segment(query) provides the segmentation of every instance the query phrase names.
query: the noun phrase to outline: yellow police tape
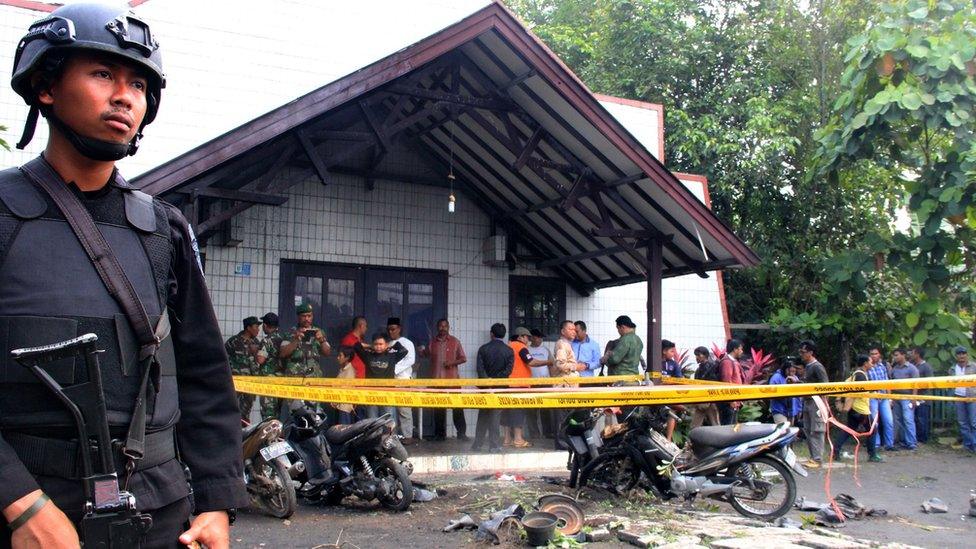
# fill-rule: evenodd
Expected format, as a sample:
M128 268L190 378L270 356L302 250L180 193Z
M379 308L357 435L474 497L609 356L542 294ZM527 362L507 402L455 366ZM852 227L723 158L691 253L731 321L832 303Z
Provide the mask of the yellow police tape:
M750 385L671 386L667 385L563 388L556 390L541 391L499 392L492 389L443 389L436 391L421 389L394 389L314 386L305 378L300 386L292 381L298 378L270 377L235 377L234 381L237 392L267 396L311 401L368 405L439 408L468 408L483 409L506 408L587 408L628 405L684 404L868 392L880 390L897 390L976 387L976 376L965 376L855 382L838 382L814 384ZM469 382L480 383L485 380L472 380Z
M880 399L903 400L945 401L956 402L976 402L976 397L963 397L952 395L922 395L900 394L876 393L853 393L843 395L848 397Z
M444 379L372 379L350 378L288 377L235 376L235 379L280 385L304 385L318 387L375 387L404 388L408 387L427 388L459 388L475 386L484 387L519 387L569 384L580 385L608 385L620 382L640 382L644 377L640 375L620 375L618 376L590 377L567 377L515 378L490 378L486 379L472 378Z

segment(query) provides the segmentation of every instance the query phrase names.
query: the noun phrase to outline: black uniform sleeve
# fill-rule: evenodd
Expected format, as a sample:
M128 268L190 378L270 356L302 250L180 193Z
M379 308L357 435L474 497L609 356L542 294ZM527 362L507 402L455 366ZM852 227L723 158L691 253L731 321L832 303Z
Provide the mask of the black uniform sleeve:
M533 359L531 355L526 347L522 347L519 352L519 357L527 366Z
M0 510L4 509L18 499L39 488L35 480L20 460L18 456L5 440L0 435Z
M176 209L168 206L168 217L174 250L168 300L177 367L177 380L179 392L180 418L176 428L180 454L191 472L196 513L248 506L248 498L243 481L243 466L240 417L227 356L201 268L194 238L186 220Z

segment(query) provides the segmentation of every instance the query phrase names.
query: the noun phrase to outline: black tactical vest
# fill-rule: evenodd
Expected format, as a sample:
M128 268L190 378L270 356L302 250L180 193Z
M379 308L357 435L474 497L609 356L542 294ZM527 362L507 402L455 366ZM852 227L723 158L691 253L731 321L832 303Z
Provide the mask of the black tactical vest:
M10 349L48 344L89 333L97 333L103 382L109 422L116 432L128 426L141 379L137 339L120 307L107 291L85 251L52 200L17 169L0 170L0 429L74 426L64 407L30 372L9 358ZM154 324L166 306L172 250L167 217L162 205L117 177L104 194L83 200L98 228L112 248ZM156 395L149 400L148 431L155 431L173 425L178 418L178 401L172 340L166 338L157 354L162 375L155 382ZM86 381L87 376L82 357L51 363L44 368L63 386Z

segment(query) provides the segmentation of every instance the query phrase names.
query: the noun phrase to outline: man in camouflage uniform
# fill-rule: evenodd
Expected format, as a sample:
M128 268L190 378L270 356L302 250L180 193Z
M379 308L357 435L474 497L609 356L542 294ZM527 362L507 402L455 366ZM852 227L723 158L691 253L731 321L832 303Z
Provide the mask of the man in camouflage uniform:
M261 370L260 376L281 376L285 374L279 354L283 337L280 328L278 315L272 312L268 312L261 318L264 335L262 342L262 346L268 358ZM280 411L281 399L261 396L262 417L266 418L271 417L278 417Z
M318 358L328 356L331 352L331 347L325 337L325 333L319 328L313 325L313 310L311 304L303 304L296 307L297 324L290 332L282 337L279 354L286 376L299 377L322 377L322 373Z
M243 331L228 339L225 345L233 375L260 375L261 370L267 360L268 356L261 343L257 338L260 330L261 321L256 317L251 316L243 319ZM251 410L255 399L255 395L243 393L238 393L238 399L241 416L244 420L249 420Z

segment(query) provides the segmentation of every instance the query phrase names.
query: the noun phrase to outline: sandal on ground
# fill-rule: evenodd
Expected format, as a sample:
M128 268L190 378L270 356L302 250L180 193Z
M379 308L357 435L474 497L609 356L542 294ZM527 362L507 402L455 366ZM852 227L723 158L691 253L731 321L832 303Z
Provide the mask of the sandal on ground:
M512 446L518 448L528 448L533 446L534 445L530 442L525 440L521 441L517 441L512 443Z

